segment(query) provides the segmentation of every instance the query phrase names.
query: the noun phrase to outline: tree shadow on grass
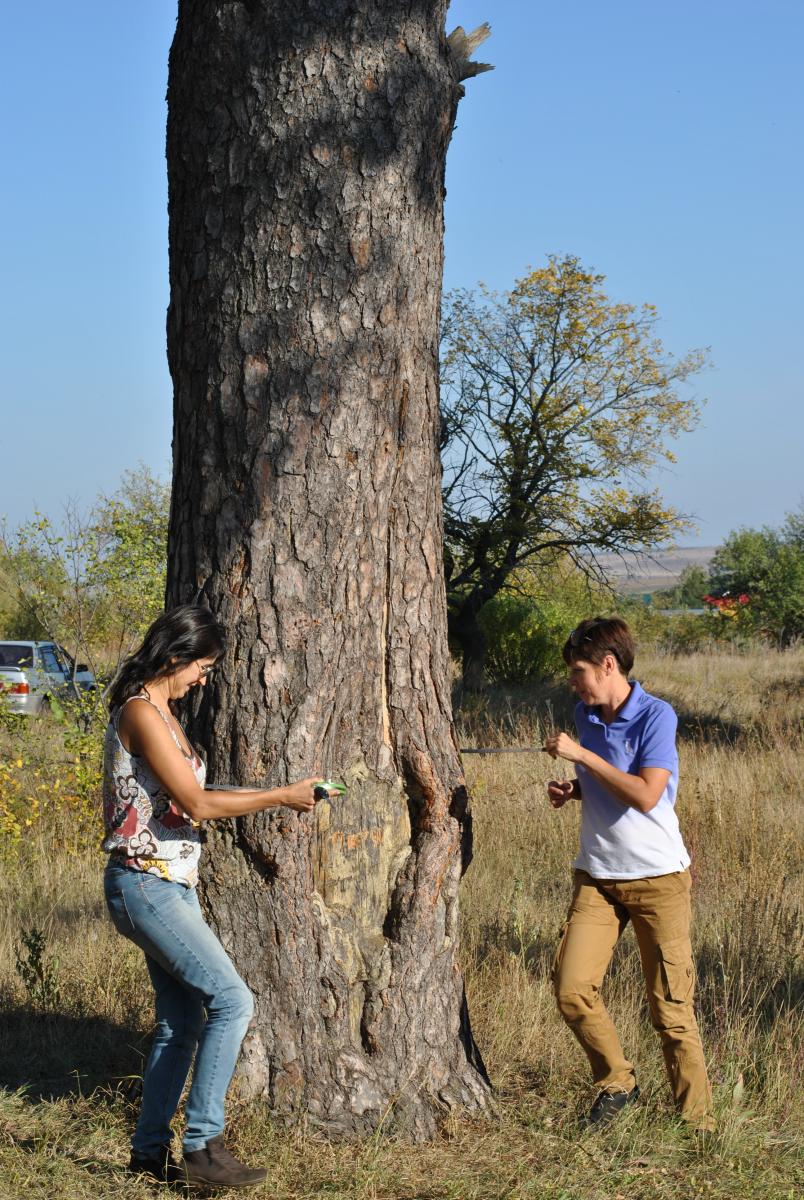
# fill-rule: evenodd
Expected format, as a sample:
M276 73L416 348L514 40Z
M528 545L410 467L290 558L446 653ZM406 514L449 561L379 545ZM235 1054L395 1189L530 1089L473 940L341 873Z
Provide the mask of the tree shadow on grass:
M702 1026L713 1031L748 1016L757 1030L768 1034L785 1015L799 1013L804 1005L804 970L791 938L785 953L783 941L769 929L768 942L760 948L755 938L741 950L736 946L704 944L697 947L694 956L696 979L695 1009ZM478 931L476 949L477 962L481 965L501 956L518 958L529 975L549 980L553 962L560 943L560 930L540 929L522 933L501 920L482 923ZM617 989L617 976L638 974L642 986L637 947L632 932L628 932L618 941L603 986L604 997Z
M113 1182L118 1182L123 1193L127 1192L126 1183L131 1184L131 1175L127 1172L125 1163L122 1159L127 1157L128 1150L126 1146L120 1162L83 1156L62 1149L60 1153L61 1157L68 1160L81 1171L98 1178L98 1186L108 1185ZM5 1130L6 1138L16 1151L30 1156L30 1174L39 1184L44 1183L42 1163L42 1138L19 1138ZM153 1190L164 1187L146 1177L140 1177L144 1187L152 1186ZM170 1195L176 1193L160 1191L159 1195ZM52 1194L65 1195L61 1188ZM104 1191L103 1195L111 1195L109 1191ZM82 1195L87 1194L82 1190Z
M576 701L564 683L545 681L526 685L502 684L492 685L480 693L464 691L459 683L454 686L452 697L454 714L462 745L486 745L497 746L521 738L522 728L537 722L544 731L574 728L573 714Z
M108 1095L109 1102L136 1098L151 1034L130 1026L118 1025L96 1016L81 1017L55 1012L46 1012L24 1006L4 1007L0 1008L0 1086L12 1090L24 1089L26 1097L31 1101L51 1100L69 1096L85 1096L92 1092L101 1100Z
M788 1014L800 1013L804 1004L804 969L794 947L784 951L769 937L767 947L757 947L753 953L736 954L716 945L706 944L695 953L696 984L696 1007L705 1025L728 1030L730 1024L749 1015L759 1030L769 1032Z
M751 729L741 723L725 719L719 714L695 712L689 711L674 705L678 721L678 736L680 740L721 746L726 745L735 745Z
M498 745L506 736L515 737L522 722L537 721L544 731L559 730L574 732L574 712L577 701L563 682L542 681L527 685L495 685L480 693L464 693L458 683L453 690L453 707L463 746L473 739L472 745ZM680 740L715 745L733 745L758 731L754 723L747 724L724 717L721 713L694 711L675 701L671 694L666 699L672 704L678 719L678 736Z

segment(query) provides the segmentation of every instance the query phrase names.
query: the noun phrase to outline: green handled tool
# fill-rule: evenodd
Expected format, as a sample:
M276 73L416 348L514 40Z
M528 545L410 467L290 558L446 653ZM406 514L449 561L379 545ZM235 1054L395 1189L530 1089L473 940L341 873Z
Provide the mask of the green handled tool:
M328 799L331 792L338 794L344 794L347 790L345 786L328 780L314 786L314 799L319 800Z

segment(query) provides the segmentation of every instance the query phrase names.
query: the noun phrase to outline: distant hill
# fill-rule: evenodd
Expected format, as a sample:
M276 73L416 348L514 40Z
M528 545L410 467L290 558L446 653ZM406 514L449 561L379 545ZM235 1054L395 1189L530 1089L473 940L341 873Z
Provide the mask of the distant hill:
M677 584L684 569L690 566L698 566L707 570L717 547L678 547L667 550L659 550L649 555L644 554L624 556L605 554L599 557L600 564L610 583L621 592L647 593L671 588Z

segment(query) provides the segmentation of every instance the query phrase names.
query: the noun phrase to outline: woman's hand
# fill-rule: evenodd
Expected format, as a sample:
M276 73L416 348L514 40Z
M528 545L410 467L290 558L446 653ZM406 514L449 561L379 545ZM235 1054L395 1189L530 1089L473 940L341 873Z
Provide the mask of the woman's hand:
M584 755L584 750L582 746L571 738L566 733L562 732L549 736L546 740L544 749L554 758L561 758L567 761L575 763L581 762Z
M644 766L635 775L621 770L590 750L585 749L563 732L547 737L544 748L553 758L559 758L578 764L602 784L615 800L644 814L649 813L663 796L672 772L664 767ZM551 791L552 783L548 787L548 796L553 807L560 807L565 801L556 802L559 794ZM577 793L580 797L580 783L576 779Z
M309 812L315 807L316 801L314 794L315 787L320 786L324 782L318 775L302 780L283 789L284 796L280 803L299 812Z
M547 785L548 800L555 809L562 807L566 802L574 797L576 793L576 781L570 780L550 780Z
M164 719L152 704L141 702L127 704L120 719L121 736L131 738L130 751L144 758L165 790L169 793L180 810L196 821L233 818L285 805L300 813L313 811L316 803L314 788L325 783L319 774L287 786L271 789L247 789L231 791L224 789L203 789L186 759L174 740Z

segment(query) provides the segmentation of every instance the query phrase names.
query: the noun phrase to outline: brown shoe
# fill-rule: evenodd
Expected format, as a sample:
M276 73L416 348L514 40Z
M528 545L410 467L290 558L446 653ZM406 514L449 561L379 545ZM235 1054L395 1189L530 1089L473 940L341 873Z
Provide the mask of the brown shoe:
M182 1162L183 1182L189 1185L201 1185L207 1187L249 1188L262 1183L267 1175L267 1169L247 1167L229 1152L224 1145L223 1134L208 1141L205 1147L195 1151L185 1152Z

